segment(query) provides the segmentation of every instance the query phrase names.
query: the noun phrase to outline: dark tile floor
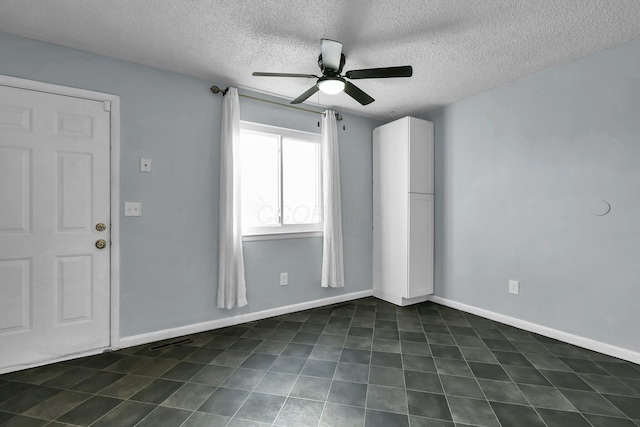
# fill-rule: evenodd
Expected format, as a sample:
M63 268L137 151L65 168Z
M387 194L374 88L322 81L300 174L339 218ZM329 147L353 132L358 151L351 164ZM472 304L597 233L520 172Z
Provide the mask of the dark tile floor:
M0 424L8 426L190 426L410 426L414 427L461 426L640 427L640 366L431 303L401 308L370 297L345 304L320 308L194 335L190 343L152 352L147 345L0 376Z

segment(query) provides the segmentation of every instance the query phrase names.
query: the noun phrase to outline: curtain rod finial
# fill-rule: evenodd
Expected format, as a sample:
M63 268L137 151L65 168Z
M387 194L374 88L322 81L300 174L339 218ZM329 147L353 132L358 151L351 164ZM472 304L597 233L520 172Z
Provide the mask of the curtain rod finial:
M215 85L210 88L210 89L213 94L223 93L223 97L227 93L229 88L228 87L223 90L218 87L218 86Z

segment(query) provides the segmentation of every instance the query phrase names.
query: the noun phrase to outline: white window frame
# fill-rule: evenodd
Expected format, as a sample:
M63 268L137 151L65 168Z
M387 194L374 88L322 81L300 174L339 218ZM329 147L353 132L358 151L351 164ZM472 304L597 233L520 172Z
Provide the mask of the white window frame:
M322 206L322 176L321 153L321 134L296 130L257 123L245 121L240 121L240 128L241 132L249 132L259 134L266 134L273 135L278 137L279 149L279 224L270 226L258 227L242 227L243 241L322 236L323 229ZM320 222L312 224L283 224L283 163L282 142L284 138L300 140L307 142L312 142L317 144L318 161L317 168L317 180L319 190L317 204L320 210Z

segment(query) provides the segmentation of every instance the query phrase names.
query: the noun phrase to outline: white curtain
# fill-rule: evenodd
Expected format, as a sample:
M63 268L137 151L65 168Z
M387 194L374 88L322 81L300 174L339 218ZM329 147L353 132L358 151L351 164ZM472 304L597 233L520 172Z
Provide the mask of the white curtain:
M229 309L247 305L242 237L240 205L240 167L239 144L240 132L239 101L237 88L230 88L224 97L221 130L220 200L219 227L219 269L218 292L218 307Z
M322 122L322 159L324 231L323 238L323 251L321 287L344 287L343 244L342 235L340 177L337 124L334 111L326 110Z

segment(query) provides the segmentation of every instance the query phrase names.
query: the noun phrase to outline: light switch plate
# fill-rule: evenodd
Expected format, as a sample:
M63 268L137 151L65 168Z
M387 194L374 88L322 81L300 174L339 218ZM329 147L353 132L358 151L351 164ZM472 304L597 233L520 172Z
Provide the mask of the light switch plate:
M141 216L141 203L139 202L125 202L124 209L124 216L132 216L137 217Z
M147 158L141 158L140 161L140 171L143 172L150 173L151 171L151 159Z

